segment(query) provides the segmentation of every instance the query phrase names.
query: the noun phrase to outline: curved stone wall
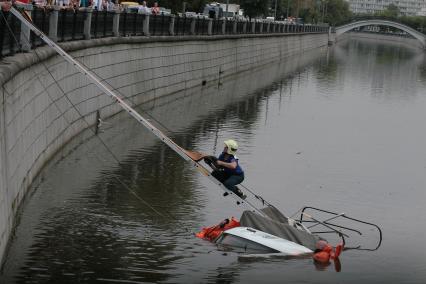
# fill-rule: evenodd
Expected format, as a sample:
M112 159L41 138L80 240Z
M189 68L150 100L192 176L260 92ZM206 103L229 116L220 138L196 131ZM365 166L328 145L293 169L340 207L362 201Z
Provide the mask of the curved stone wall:
M70 139L89 126L95 123L97 110L104 117L111 116L121 110L110 98L103 94L73 67L45 46L34 52L11 57L0 63L0 246L0 260L4 253L15 219L16 213L31 183L42 168ZM214 83L217 79L266 64L270 64L309 50L328 45L328 34L287 35L264 35L250 36L186 37L172 39L162 38L112 38L68 43L62 47L94 72L133 105L139 104L186 89L203 84Z

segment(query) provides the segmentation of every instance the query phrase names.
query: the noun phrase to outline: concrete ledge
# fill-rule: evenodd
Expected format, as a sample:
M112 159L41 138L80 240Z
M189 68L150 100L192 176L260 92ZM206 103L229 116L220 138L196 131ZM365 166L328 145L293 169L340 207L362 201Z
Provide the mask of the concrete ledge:
M178 36L174 37L168 36L154 36L148 37L144 36L130 37L112 37L86 40L74 41L59 43L59 46L66 51L69 52L95 47L122 44L135 44L144 43L167 42L205 41L231 40L235 39L252 38L259 38L284 37L299 35L307 36L320 33L311 32L313 33L287 33L265 34L246 34L236 35L192 36ZM58 54L53 49L47 46L43 46L26 53L19 53L13 56L4 58L0 63L0 86L6 82L21 70L47 59Z

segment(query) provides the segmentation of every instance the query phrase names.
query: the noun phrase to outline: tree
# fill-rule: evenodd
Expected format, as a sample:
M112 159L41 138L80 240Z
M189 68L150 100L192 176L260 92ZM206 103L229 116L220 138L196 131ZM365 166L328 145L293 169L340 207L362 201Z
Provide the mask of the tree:
M185 6L187 11L202 12L204 8L204 6L210 1L204 0L159 0L155 2L158 2L159 6L164 7L165 7L172 10L172 13L178 13L182 12L183 8L183 2L187 3L186 4ZM154 1L152 0L153 1L148 1L149 6L150 5L154 3Z
M400 13L399 9L396 5L392 3L380 14L383 16L396 19Z
M244 13L251 18L258 17L263 17L268 14L269 2L270 1L260 0L240 0L240 5L243 10L244 8Z
M325 17L324 22L326 22L333 26L337 25L336 24L344 22L351 18L351 13L349 10L349 3L343 0L328 0L327 3L327 8Z

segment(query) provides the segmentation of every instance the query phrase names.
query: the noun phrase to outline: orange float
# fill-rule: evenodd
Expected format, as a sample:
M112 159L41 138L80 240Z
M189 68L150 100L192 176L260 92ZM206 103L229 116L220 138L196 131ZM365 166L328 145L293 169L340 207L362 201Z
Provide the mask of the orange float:
M318 262L324 263L328 263L330 259L334 259L332 260L338 259L338 258L341 253L343 249L343 244L338 244L335 249L329 244L326 242L321 240L316 245L317 249L313 255L313 259Z
M212 241L219 237L222 232L235 227L239 227L240 226L240 222L232 216L231 219L226 219L220 223L216 225L210 227L206 227L204 228L199 232L195 234L196 237L209 240Z

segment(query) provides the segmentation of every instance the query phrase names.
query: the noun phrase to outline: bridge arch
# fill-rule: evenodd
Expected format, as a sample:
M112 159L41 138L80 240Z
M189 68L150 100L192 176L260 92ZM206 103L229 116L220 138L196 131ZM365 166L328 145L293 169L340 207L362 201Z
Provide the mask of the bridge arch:
M422 43L423 48L426 48L426 36L412 28L400 23L392 21L386 20L372 19L374 20L362 20L343 25L335 28L335 32L336 32L335 36L336 38L345 33L356 28L366 26L375 25L388 26L396 28L404 31L411 35Z

